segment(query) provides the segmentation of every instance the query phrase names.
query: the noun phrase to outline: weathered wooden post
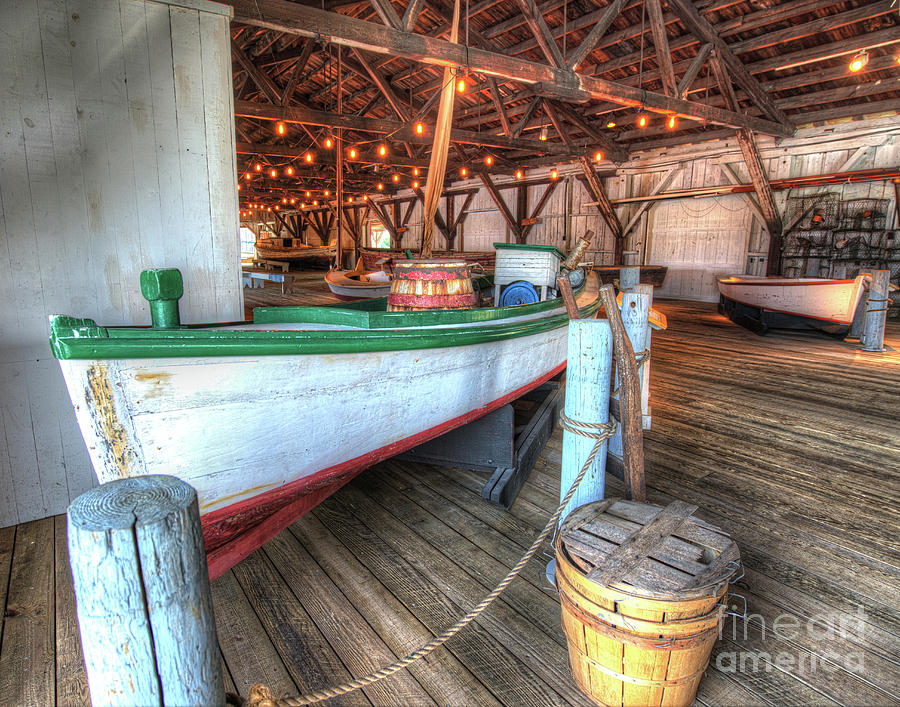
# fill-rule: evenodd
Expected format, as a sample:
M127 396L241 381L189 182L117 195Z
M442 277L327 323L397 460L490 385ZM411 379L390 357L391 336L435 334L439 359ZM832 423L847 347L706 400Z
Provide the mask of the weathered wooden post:
M621 267L619 273L619 290L622 292L632 291L640 282L640 268L636 266L632 267Z
M172 476L156 475L111 481L80 496L68 508L68 544L76 598L78 620L92 704L129 707L224 705L224 689L196 491L191 486Z
M612 353L612 336L609 322L604 319L582 319L569 321L568 342L568 363L566 376L565 415L573 421L594 424L606 424L609 420L609 406ZM594 447L595 439L564 430L561 472L560 499L566 494ZM560 525L571 510L586 503L603 499L607 449L608 444L605 440L592 465L560 519Z
M644 380L649 380L645 372L648 361L641 362L641 353L647 349L650 336L649 327L650 296L644 292L630 291L622 291L622 297L621 316L625 327L626 333L638 360L638 373L641 381L642 403L641 408L642 414L646 414L647 410L644 398ZM610 440L609 445L609 452L621 458L623 454L622 430L620 426ZM616 391L612 397L619 399L619 378L617 370L615 378ZM653 287L637 285L636 288Z
M650 324L650 311L653 305L653 285L647 284L638 284L632 289L636 293L646 295L648 316L643 349L646 353L642 361L639 361L639 371L641 382L641 404L643 429L651 429L651 412L649 403L650 393L650 375L651 365L650 354L652 338L652 328Z
M862 350L869 352L884 352L884 334L887 312L889 304L890 270L873 270L872 275L872 281L870 285L867 301L864 330L861 338Z

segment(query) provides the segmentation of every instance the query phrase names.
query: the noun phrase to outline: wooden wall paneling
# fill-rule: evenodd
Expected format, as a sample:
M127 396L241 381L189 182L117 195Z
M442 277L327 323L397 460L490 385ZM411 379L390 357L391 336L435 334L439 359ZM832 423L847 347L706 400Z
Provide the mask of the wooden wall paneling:
M204 91L201 77L196 74L201 65L200 26L198 13L176 7L169 7L172 36L172 52L174 67L176 111L177 112L183 199L183 222L178 232L188 252L203 262L211 260L211 223L206 156L206 129L204 111ZM203 302L209 300L213 290L209 271L202 268L191 268L184 276L184 298L192 309L197 309L206 314ZM214 319L214 304L212 310L206 319Z
M231 24L226 16L199 13L206 141L208 192L217 204L210 209L211 221L211 234L222 234L220 238L212 237L213 263L217 263L213 279L215 316L218 320L237 320L243 317L243 293L240 264L239 208L237 186L237 171L233 111L233 87L230 69L231 59L229 41Z

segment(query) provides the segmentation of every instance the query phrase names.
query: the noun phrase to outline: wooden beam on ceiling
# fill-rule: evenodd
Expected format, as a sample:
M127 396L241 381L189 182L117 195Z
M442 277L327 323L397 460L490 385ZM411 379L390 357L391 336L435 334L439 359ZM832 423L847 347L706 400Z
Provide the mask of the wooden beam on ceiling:
M257 67L247 55L236 41L232 39L231 45L232 55L247 73L260 90L268 99L274 103L281 103L282 92L274 83L267 74Z
M550 64L558 68L566 67L566 61L554 40L544 20L541 12L534 0L517 0L526 21L541 49Z
M419 16L424 5L424 0L410 0L402 19L402 29L408 32L412 32Z
M515 236L516 242L520 242L522 226L512 214L510 210L497 187L486 172L479 171L478 175L484 185L487 189L492 199Z
M663 86L665 94L673 97L677 97L677 89L668 40L661 7L659 0L645 0L648 18L654 43L656 61L661 73Z
M624 237L622 225L611 203L604 187L596 173L592 164L588 158L580 157L579 162L590 192L594 199L601 215L615 237L614 256L614 264L621 264L624 247Z
M737 130L738 144L755 189L770 237L767 264L767 275L779 274L781 261L782 232L783 224L774 199L774 195L763 165L753 134L748 130ZM710 62L721 92L727 106L736 109L737 101L728 74L725 61L719 50L715 49L711 55Z
M711 43L706 43L700 47L697 54L683 75L677 87L676 94L677 98L684 98L706 61L713 46Z
M495 108L500 118L502 129L505 136L511 137L511 130L510 125L500 91L495 77L488 77L488 81L490 88L491 99L494 102Z
M304 69L315 45L315 40L307 38L305 42L303 49L292 69L291 74L283 92L281 97L280 104L284 106L289 105L302 75Z
M384 24L395 29L402 29L403 25L402 21L389 0L370 0L372 6Z
M668 0L669 5L685 25L689 31L704 43L709 43L713 45L720 59L728 69L734 80L769 118L783 125L789 129L793 129L793 125L787 115L775 105L774 101L762 88L756 78L752 76L719 36L716 30L699 12L691 0ZM739 110L736 106L731 110Z
M585 38L569 57L567 61L568 67L573 71L577 71L585 60L596 47L622 9L625 5L625 0L613 0Z
M537 109L543 100L541 97L535 97L528 106L520 119L516 124L512 132L512 137L518 139L524 130L527 128Z
M415 144L430 145L432 139L416 134L412 125L395 121L351 115L341 115L314 110L303 106L284 107L245 101L235 101L235 116L344 129L373 133L390 134L391 139ZM570 149L558 143L508 138L503 136L453 129L450 136L451 141L467 144L548 154L571 158L583 154L583 148Z
M391 108L400 121L409 122L410 118L406 107L393 91L390 84L374 66L367 56L363 52L358 49L354 48L352 52L366 73L369 75L386 99Z
M558 103L554 106L566 116L569 121L584 132L597 146L601 147L607 158L615 162L622 162L628 159L628 150L608 136L601 133L593 126L577 111L565 104Z
M516 81L566 96L578 93L600 100L608 100L624 106L639 107L652 111L785 137L790 136L794 131L782 124L675 98L537 63L427 37L281 0L269 0L263 8L253 0L229 0L235 11L234 21L303 36L329 35L335 43L436 65L462 67L474 72Z

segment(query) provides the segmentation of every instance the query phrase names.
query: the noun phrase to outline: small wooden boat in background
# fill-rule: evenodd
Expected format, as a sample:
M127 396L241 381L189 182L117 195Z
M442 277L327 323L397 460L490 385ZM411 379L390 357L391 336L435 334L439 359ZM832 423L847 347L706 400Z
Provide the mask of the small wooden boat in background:
M302 243L301 239L285 238L266 238L255 241L255 247L258 258L292 262L313 261L325 264L335 256L335 246L310 246Z
M327 272L325 276L326 283L333 294L342 301L349 301L387 297L390 292L392 278L390 274L381 269L365 270L364 262L361 257L353 270L332 269Z
M871 278L870 274L862 273L854 279L839 280L816 278L802 278L731 276L718 279L720 298L718 310L736 323L762 335L770 328L817 329L836 336L846 336Z
M467 252L449 251L433 251L432 257L436 259L461 259L469 264L477 263L487 270L493 269L495 263L496 255L495 251L471 251ZM402 249L374 249L360 248L359 253L367 270L374 270L379 268L379 262L385 258L401 260L407 259L406 251Z

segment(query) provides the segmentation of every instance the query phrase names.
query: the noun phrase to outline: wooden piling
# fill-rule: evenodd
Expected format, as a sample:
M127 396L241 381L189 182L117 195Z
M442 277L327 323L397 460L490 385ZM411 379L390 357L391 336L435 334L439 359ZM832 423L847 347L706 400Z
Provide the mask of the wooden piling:
M887 311L889 304L890 270L873 270L872 275L872 281L869 288L866 309L865 323L861 341L863 351L872 352L884 352L884 333Z
M636 355L639 356L648 346L650 336L649 327L650 296L644 292L638 292L637 288L648 288L652 290L652 286L646 286L636 285L636 291L623 291L622 298L621 315L628 338ZM622 430L620 426L610 440L609 445L609 452L623 458ZM638 360L638 372L641 388L641 406L642 418L649 408L645 407L644 391L645 369L649 362L645 361L642 366ZM617 368L615 379L615 392L612 397L619 398L619 373Z
M76 598L78 620L92 704L134 707L152 705L224 705L224 690L196 492L191 486L171 476L155 475L113 481L87 492L75 500L68 509L68 545Z
M582 319L569 321L568 344L568 360L566 384L565 415L575 421L589 423L607 423L609 419L609 406L612 353L612 336L609 322L604 319ZM595 440L566 430L563 439L560 498L565 495L594 447ZM604 441L592 465L560 519L560 524L569 512L579 506L603 498L607 450L608 442Z
M640 268L636 266L634 267L624 267L620 268L619 277L619 290L625 292L633 290L635 286L639 285L640 281Z

